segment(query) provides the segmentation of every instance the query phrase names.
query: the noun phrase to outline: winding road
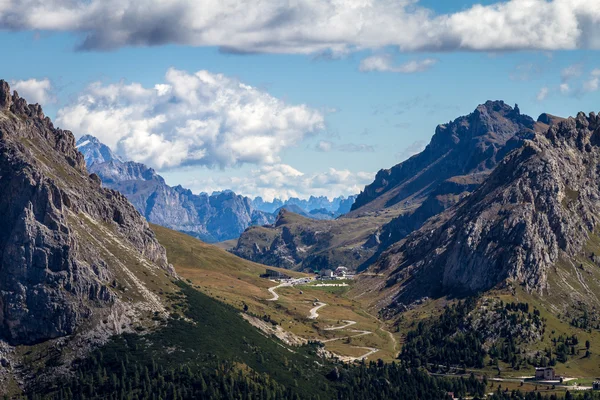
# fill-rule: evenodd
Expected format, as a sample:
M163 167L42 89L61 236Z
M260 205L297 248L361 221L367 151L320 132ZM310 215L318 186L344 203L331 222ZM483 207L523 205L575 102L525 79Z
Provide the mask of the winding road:
M316 312L320 309L328 304L320 302L315 302L316 306L311 309L308 318L311 319L315 319L320 315Z
M376 348L356 346L351 346L354 348L367 350L367 353L359 357L335 355L342 361L351 362L359 360L363 360L380 350L381 349ZM348 331L355 334L350 336L321 340L322 343L331 342L344 339L354 338L374 333L370 331L351 329ZM277 301L279 297L275 290L282 287L289 287L294 285L294 282L285 282L267 289L274 296L266 301ZM320 316L317 311L328 304L321 302L315 302L313 307L309 312L308 319L316 319ZM342 325L325 328L323 329L327 331L342 330L358 323L351 320L342 320L346 324ZM391 333L390 336L394 339Z
M344 329L345 328L353 325L357 323L356 321L346 320L341 321L346 323L347 324L341 326L324 328L324 330L329 331Z
M277 289L283 287L289 287L293 284L286 282L270 288L268 288L268 291L274 296L266 301L275 301L279 299L279 295L274 291Z

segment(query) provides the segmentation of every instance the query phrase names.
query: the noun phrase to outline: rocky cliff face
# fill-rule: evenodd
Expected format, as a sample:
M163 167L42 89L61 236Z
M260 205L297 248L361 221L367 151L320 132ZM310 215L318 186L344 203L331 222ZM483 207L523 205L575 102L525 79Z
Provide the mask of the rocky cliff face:
M97 175L88 175L82 154L76 149L74 136L69 132L55 128L49 118L45 117L39 105L30 105L16 93L12 94L7 83L0 80L0 216L0 339L14 345L35 343L76 333L83 326L115 332L147 311L164 311L160 300L139 277L143 271L161 281L165 274L174 274L167 262L165 250L158 242L146 222L124 196L112 190L102 188Z
M142 164L130 161L124 162L114 155L107 147L91 136L84 136L78 140L78 149L83 152L89 170L100 177L104 186L118 191L124 195L148 221L195 236L207 242L217 242L237 238L248 226L268 224L274 221L274 216L255 209L249 198L227 191L210 195L204 194L196 195L181 186L172 187L166 184L165 180L152 169Z
M408 303L419 297L485 291L507 282L512 282L543 295L551 289L551 282L558 281L567 282L569 276L576 277L585 292L599 282L592 270L589 277L582 278L581 271L586 268L573 260L581 253L600 222L600 119L593 113L587 116L580 112L579 116L551 125L545 134L537 133L521 147L508 155L478 189L455 206L428 221L423 227L383 254L373 269L389 274L385 290L394 294L387 297L397 303ZM557 271L562 262L567 266L564 275ZM599 297L591 291L588 296ZM568 291L575 291L573 283ZM555 282L554 291L560 285Z
M523 144L524 140L532 138L535 131L542 131L559 119L555 117L541 118L537 122L525 115L521 114L517 107L513 108L500 101L493 102L489 101L477 107L471 115L460 117L447 124L438 126L429 146L420 154L388 170L381 170L374 183L367 187L356 204L364 204L363 209L369 209L378 205L393 206L401 201L414 206L382 227L380 251L397 242L415 230L420 228L426 220L455 204L478 187L507 153ZM414 176L406 175L407 171L421 168ZM374 199L369 198L374 194L378 194Z
M430 143L424 151L391 168L379 171L374 182L366 187L357 198L352 208L353 212L370 204L369 209L389 207L421 191L429 192L435 189L438 184L450 178L490 170L497 164L509 150L519 146L519 138L513 139L518 132L534 130L535 122L531 117L521 114L518 107L513 108L501 101L490 101L478 106L473 113L437 127Z
M320 225L301 223L296 230L292 224L285 224L291 232L304 232L308 229L318 232L340 232L346 240L340 242L342 249L333 244L325 251L301 245L301 238L293 239L305 250L292 256L283 250L290 247L282 247L283 231L276 235L269 235L250 229L243 233L236 249L236 254L273 265L307 265L306 260L315 260L311 264L341 265L362 269L371 263L375 254L380 253L423 225L427 219L454 205L478 187L508 152L522 145L525 140L555 121L556 117L548 116L537 122L501 101L489 101L475 108L474 113L458 118L450 123L438 126L431 142L423 152L387 170L381 170L372 184L366 187L353 204L340 203L340 208L352 206L352 211L335 221ZM262 248L262 252L256 252L253 243ZM265 238L276 238L271 242L265 244Z

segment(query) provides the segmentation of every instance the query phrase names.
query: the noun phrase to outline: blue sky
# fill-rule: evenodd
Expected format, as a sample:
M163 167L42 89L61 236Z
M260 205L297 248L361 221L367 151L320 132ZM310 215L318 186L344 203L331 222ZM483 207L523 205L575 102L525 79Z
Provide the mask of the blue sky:
M410 27L414 10L429 9L427 21L442 16L463 16L468 21L486 17L469 15L478 4L488 18L499 19L518 11L518 5L537 0L512 0L513 9L497 9L494 1L451 1L425 0L407 3L394 28L380 28L389 40L357 35L340 49L339 39L313 37L309 28L300 41L295 37L292 46L283 26L264 34L273 40L221 39L230 35L225 22L224 35L215 34L216 39L191 36L185 27L156 41L156 30L143 25L172 24L147 15L132 17L140 26L132 34L120 25L116 31L125 30L128 39L116 38L88 22L87 16L71 15L66 3L64 12L47 18L18 20L19 9L0 11L0 46L8 57L0 68L0 76L43 104L46 113L79 136L89 132L97 135L127 158L153 165L172 185L181 184L197 192L230 188L243 194L270 197L352 194L371 181L377 170L391 167L425 146L438 125L470 112L481 102L500 99L510 104L518 103L522 112L537 117L542 111L564 116L600 110L598 84L600 57L591 38L565 36L564 31L539 34L540 25L532 25L524 33L507 25L502 36L473 42L473 32L465 39L451 26L430 41L417 45L430 31L421 34ZM132 84L150 92L159 84L185 87L197 71L209 71L205 79L212 80L220 74L209 95L199 100L172 93L171 101L148 100L149 92L131 93ZM256 103L252 110L288 116L266 123L241 117L227 105L216 108L203 103L199 113L197 101L215 102L229 98L239 109ZM573 5L573 21L581 21L575 5L585 5L583 0L536 1L541 13L562 22L561 6ZM218 115L219 139L203 137L189 126L189 120L212 120ZM335 17L353 9L360 1L349 0L331 11ZM130 110L136 110L136 123L120 131L123 121L129 121ZM252 95L237 93L239 83L255 88ZM384 13L391 2L372 0ZM292 15L290 25L304 23L301 17ZM159 115L164 119L156 126L147 123ZM395 39L404 33L403 23L411 40ZM74 28L68 24L74 17L83 19ZM118 94L127 100L113 100L112 95ZM307 9L313 6L311 0L305 0ZM237 25L232 23L232 38ZM115 110L124 112L114 117Z

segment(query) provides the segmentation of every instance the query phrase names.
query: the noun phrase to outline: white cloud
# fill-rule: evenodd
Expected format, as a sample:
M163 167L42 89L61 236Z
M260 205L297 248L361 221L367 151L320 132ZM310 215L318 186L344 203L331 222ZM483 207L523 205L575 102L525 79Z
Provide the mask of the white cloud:
M351 143L337 144L330 141L322 140L315 145L315 149L318 151L323 152L337 151L344 152L373 152L376 150L373 146L366 144L359 144Z
M586 92L597 92L600 86L600 77L598 76L591 76L590 78L583 83L583 91Z
M421 72L428 70L437 63L436 59L429 58L421 60L413 60L400 65L394 65L391 55L387 54L385 55L376 55L366 58L361 61L359 69L363 72L377 71L382 72L390 72L403 73L407 74Z
M510 75L510 79L517 81L528 81L540 75L543 69L539 65L532 63L523 63L517 65L514 70Z
M547 87L542 87L538 93L536 97L538 101L542 101L546 99L546 98L549 93L549 88Z
M273 198L285 199L292 197L307 198L312 195L317 196L327 196L331 198L341 195L346 196L359 193L368 184L374 179L375 174L366 172L353 172L346 170L339 170L331 168L324 172L312 174L303 173L286 164L275 164L258 168L251 171L247 177L213 177L202 179L196 179L185 184L197 192L209 192L230 189L237 193L252 197L259 196L270 202Z
M581 64L574 64L564 68L561 72L561 78L563 82L567 82L574 78L580 77L582 75L583 71L583 65Z
M328 152L332 150L334 146L334 142L322 140L318 142L315 148L316 148L316 150L323 152Z
M559 89L562 94L566 94L570 92L570 85L567 83L562 83L559 87Z
M483 51L552 50L600 47L600 10L596 0L509 0L487 5L476 4L467 9L451 14L439 15L419 5L418 0L297 0L290 2L275 0L257 0L241 3L235 0L147 0L143 2L132 0L5 0L0 2L0 29L17 31L22 30L65 31L78 33L82 36L81 49L111 49L126 46L148 46L172 43L196 46L217 46L233 52L310 53L328 53L338 54L361 49L379 49L391 45L402 51Z
M52 85L50 80L46 78L40 80L34 79L11 81L11 88L19 93L19 96L25 99L29 103L37 103L44 105L55 102L55 100L52 94Z
M600 86L600 69L593 69L590 73L590 75L589 79L583 84L583 90L587 92L595 92L599 90Z
M125 158L147 164L158 169L162 169L184 165L200 165L223 168L247 163L254 164L271 164L279 162L279 153L284 149L296 145L309 135L315 134L324 128L324 115L304 105L289 105L265 92L223 75L200 71L193 74L170 68L165 75L165 82L148 89L137 83L128 84L123 82L112 84L93 83L71 104L59 110L57 122L61 127L72 130L79 135L87 133L94 135Z

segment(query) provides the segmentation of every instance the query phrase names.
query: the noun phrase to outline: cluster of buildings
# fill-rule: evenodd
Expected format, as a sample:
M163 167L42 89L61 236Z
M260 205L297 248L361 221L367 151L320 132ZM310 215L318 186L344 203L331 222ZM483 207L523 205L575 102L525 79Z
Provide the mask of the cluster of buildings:
M322 269L319 273L317 279L324 280L349 279L353 279L354 275L350 274L348 268L342 266L338 266L335 270L327 269Z
M354 275L349 273L348 268L342 266L338 266L335 270L329 269L322 269L317 275L316 279L321 280L330 280L349 279L353 279ZM274 280L285 281L293 279L288 275L278 270L272 269L267 268L265 273L259 276L263 278ZM312 278L306 278L308 283Z

